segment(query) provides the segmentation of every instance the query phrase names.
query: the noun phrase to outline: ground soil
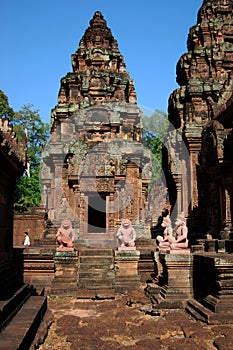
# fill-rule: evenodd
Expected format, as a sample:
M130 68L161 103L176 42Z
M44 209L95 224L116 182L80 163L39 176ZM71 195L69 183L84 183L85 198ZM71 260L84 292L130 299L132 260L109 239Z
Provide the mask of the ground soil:
M101 300L79 299L69 297L48 297L48 305L54 316L54 321L51 326L44 344L39 347L39 350L142 350L155 350L159 349L168 350L217 350L228 350L233 349L233 325L208 325L202 322L196 321L189 316L186 312L181 310L172 311L162 310L151 315L151 306L143 292L138 291L126 296L118 296L114 299L110 300Z

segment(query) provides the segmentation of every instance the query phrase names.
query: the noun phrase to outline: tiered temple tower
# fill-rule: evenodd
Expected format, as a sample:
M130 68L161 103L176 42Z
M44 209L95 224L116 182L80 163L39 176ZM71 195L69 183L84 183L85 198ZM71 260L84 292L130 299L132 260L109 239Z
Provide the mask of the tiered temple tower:
M55 229L60 226L61 220L66 219L71 220L79 242L91 246L116 246L115 233L122 218L128 218L142 229L137 234L142 237L150 237L145 208L147 204L147 187L151 177L150 153L142 147L142 114L136 103L136 94L133 81L127 73L123 57L119 51L118 45L100 12L95 13L79 44L79 48L72 56L72 64L73 72L69 73L62 79L58 97L58 103L52 111L51 116L51 141L44 152L42 166L43 202L46 207L50 224Z
M216 238L221 231L230 234L232 226L233 204L233 182L232 178L233 168L233 127L232 122L233 116L233 0L204 0L198 14L197 24L190 28L187 43L188 52L182 55L177 65L177 81L180 87L171 94L169 102L169 119L178 133L182 136L189 153L189 160L184 160L180 147L181 143L173 132L174 139L170 138L170 147L164 148L164 165L169 186L170 203L179 211L184 210L189 218L189 230L191 236L202 237L207 233L211 233ZM171 161L171 154L175 155L182 165L177 167L175 163Z

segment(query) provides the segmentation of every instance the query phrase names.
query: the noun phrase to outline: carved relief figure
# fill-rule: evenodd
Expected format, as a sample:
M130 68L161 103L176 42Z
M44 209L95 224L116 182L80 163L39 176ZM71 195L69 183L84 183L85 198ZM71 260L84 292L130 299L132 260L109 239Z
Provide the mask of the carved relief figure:
M66 96L66 92L64 87L62 86L60 89L58 97L58 102L61 103L65 103L67 99Z
M116 236L119 242L120 246L118 249L127 249L125 250L129 249L127 248L136 249L135 244L136 237L136 233L134 229L130 220L128 219L123 219L121 223L121 225L117 232Z
M111 175L114 176L116 172L116 162L115 160L111 158L108 162L106 166L107 169L106 170L107 175Z
M59 245L59 248L64 248L65 251L65 248L73 248L73 242L75 238L75 234L72 228L72 224L71 221L67 220L63 220L60 227L57 232L56 234L56 238Z
M65 194L63 193L61 198L60 207L63 212L63 210L66 211L66 208L70 207L69 206L69 205L66 198Z

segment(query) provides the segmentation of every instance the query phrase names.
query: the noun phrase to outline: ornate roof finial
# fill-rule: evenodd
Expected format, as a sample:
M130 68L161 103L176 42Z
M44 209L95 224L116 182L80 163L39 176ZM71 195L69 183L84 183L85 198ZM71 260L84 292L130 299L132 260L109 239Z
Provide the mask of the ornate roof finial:
M101 12L100 11L96 11L94 14L93 18L89 21L91 27L103 27L101 28L107 27L106 25L106 21L103 16Z

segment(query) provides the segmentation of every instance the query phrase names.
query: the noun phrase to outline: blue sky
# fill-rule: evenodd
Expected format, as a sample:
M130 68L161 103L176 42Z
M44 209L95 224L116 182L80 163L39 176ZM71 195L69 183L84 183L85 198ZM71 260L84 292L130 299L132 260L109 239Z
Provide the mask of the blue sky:
M51 110L57 103L57 97L61 78L71 71L71 54L75 52L78 47L79 42L95 11L101 11L118 42L120 51L124 56L127 69L134 81L137 93L137 101L139 106L144 106L152 110L158 109L167 112L168 97L177 86L176 79L176 64L181 55L187 51L187 38L190 27L196 24L198 11L202 4L203 0L170 0L166 1L148 0L30 0L0 0L1 8L1 18L0 27L1 31L0 80L0 88L9 97L9 103L14 110L18 110L25 104L34 104L34 109L38 109L43 120L49 123Z

